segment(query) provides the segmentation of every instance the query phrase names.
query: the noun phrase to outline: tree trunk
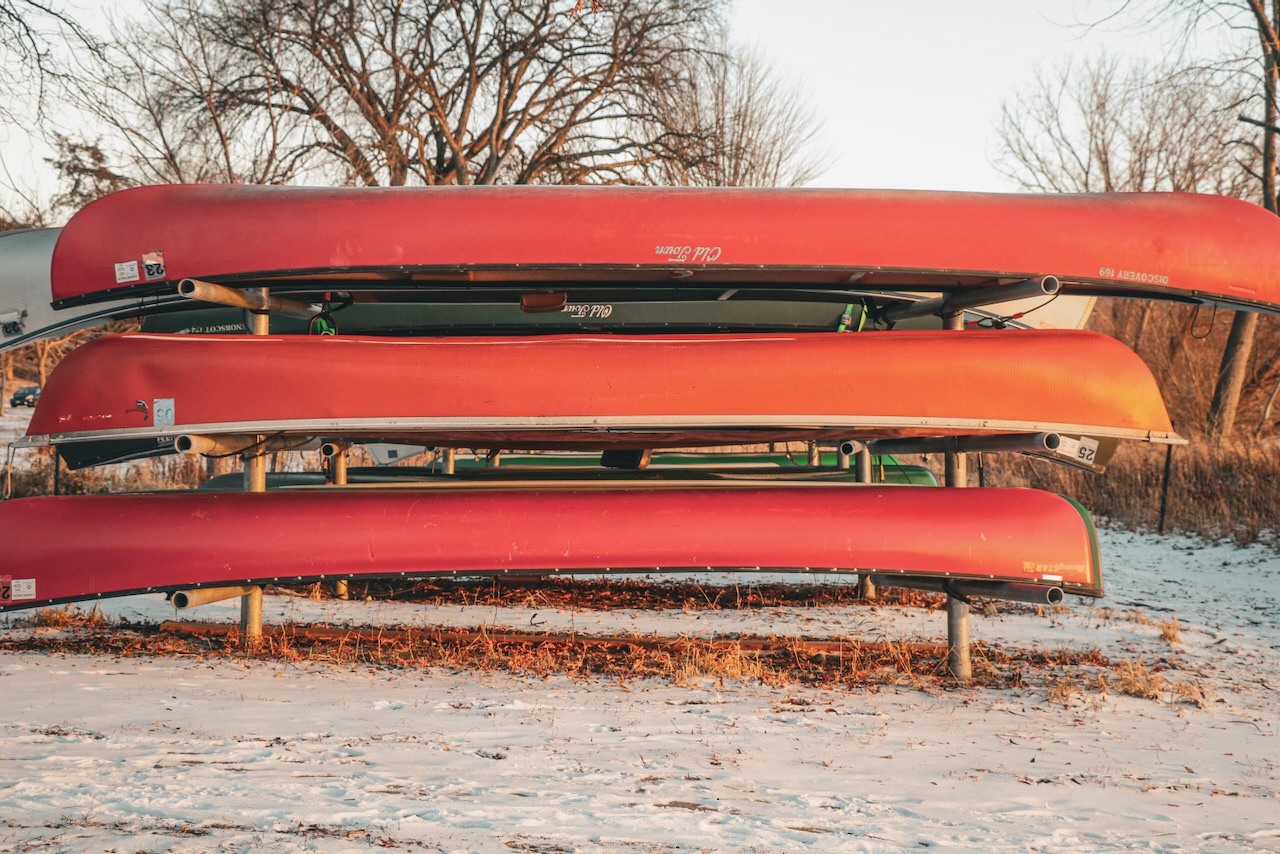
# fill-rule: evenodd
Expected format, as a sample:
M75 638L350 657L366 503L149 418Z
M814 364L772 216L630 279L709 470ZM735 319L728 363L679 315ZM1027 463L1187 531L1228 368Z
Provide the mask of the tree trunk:
M1226 345L1210 409L1209 424L1210 432L1220 440L1229 437L1233 430L1258 323L1259 315L1253 312L1238 311L1235 315Z
M44 340L36 343L38 359L38 374L39 384L42 388L46 383L47 379L49 357L54 344L52 340Z
M1258 322L1258 314L1250 312L1236 312L1224 351L1209 415L1209 431L1221 441L1229 437L1233 430ZM1264 207L1273 213L1277 213L1276 179L1276 141L1278 56L1280 47L1275 35L1280 26L1280 1L1272 0L1269 11L1272 21L1268 21L1260 1L1253 4L1264 58L1264 98L1262 192Z
M1280 393L1280 381L1278 381L1272 391L1264 408L1257 428L1255 432L1258 438L1262 438L1266 434L1267 428L1271 421L1272 415L1277 397Z

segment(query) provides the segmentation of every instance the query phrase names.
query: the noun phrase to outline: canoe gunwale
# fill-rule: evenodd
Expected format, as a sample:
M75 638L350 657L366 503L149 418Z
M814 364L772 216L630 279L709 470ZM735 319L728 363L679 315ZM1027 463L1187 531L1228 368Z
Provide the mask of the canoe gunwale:
M227 422L182 425L166 428L142 427L107 430L28 435L13 442L13 447L28 448L79 442L162 439L187 434L265 434L329 439L473 433L567 431L583 434L583 447L591 445L591 438L615 438L622 433L642 440L648 434L664 434L678 429L682 432L709 432L715 430L800 430L830 432L847 431L849 438L874 435L875 431L923 430L930 435L951 434L1049 432L1135 440L1163 444L1184 445L1189 441L1175 432L1154 431L1093 425L955 418L923 418L892 416L847 416L795 415L782 420L775 416L651 416L642 419L630 416L553 416L470 419L457 417L333 419Z
M543 574L555 577L601 575L611 576L694 573L819 575L905 577L946 581L1010 582L1006 576L931 572L899 572L878 570L810 567L744 567L691 566L687 567L617 567L582 569L550 569L533 572L526 570L479 570L420 572L406 571L349 575L339 574L285 575L144 587L92 595L0 602L0 613L139 595L175 592L185 590L234 586L297 585L340 580L410 580L519 577ZM1018 582L1027 586L1043 586L1046 591L1055 587L1068 594L1090 598L1104 598L1102 585L1091 585Z
M731 289L748 294L778 292L772 299L794 299L805 294L820 300L879 298L894 300L909 299L909 294L954 295L979 287L995 287L1049 275L1045 272L982 269L804 265L767 266L691 265L529 265L319 268L202 276L204 281L240 288L264 287L281 295L316 294L336 290L364 293L386 292L401 297L409 293L426 298L456 291L461 297L487 291L517 295L532 288L563 287L574 299L604 293L613 301L625 299L625 292L635 289L650 298L663 293L680 299L692 289ZM1136 288L1112 279L1058 276L1063 295L1115 298L1140 298L1280 315L1280 305L1242 295L1220 294L1153 284ZM178 278L139 286L123 286L53 301L53 309L62 310L112 301L135 300L142 311L150 305L181 311L183 302L177 295ZM879 282L868 288L849 288L849 283L867 276L904 277L903 283ZM615 280L603 275L582 277L584 273L621 274ZM191 309L211 305L191 300ZM761 278L772 271L776 279ZM499 277L519 272L524 276Z

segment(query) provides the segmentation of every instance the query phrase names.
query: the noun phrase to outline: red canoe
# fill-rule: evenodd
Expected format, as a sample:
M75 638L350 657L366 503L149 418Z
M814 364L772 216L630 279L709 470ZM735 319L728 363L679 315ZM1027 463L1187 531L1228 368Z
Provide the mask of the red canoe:
M58 444L67 458L104 460L93 451L74 453L76 444L138 443L143 450L184 434L255 434L416 442L429 445L495 448L656 448L774 441L1042 432L1178 443L1154 379L1140 358L1116 340L1090 331L998 331L772 335L573 336L419 339L318 336L113 336L95 340L70 353L51 374L29 426L27 444Z
M52 265L52 301L60 306L132 295L170 294L183 278L328 290L456 289L473 298L477 288L531 289L553 285L580 296L604 286L689 292L704 286L721 288L945 291L1049 275L1062 279L1066 292L1164 297L1280 312L1280 221L1258 206L1226 198L1183 194L1012 195L878 190L505 187L336 189L214 185L133 188L95 201L71 218L57 242Z
M797 569L863 571L1003 584L1102 596L1096 536L1087 514L1067 498L1032 490L846 486L808 486L779 488L378 490L329 488L274 493L176 493L25 498L0 503L0 529L22 533L5 539L6 557L0 576L0 610L197 586L300 582L336 577L415 576L541 571L660 571L694 569Z

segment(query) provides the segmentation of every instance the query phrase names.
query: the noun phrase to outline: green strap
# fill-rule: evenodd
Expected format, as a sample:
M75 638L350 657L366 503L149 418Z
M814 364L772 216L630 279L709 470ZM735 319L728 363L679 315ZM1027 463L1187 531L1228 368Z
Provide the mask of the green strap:
M836 331L845 333L852 322L853 316L853 304L847 304L844 312L841 317ZM867 317L867 309L865 304L862 304L856 331L862 331Z
M852 321L852 316L853 304L847 304L838 324L837 331L839 332L843 332L847 331L848 326Z

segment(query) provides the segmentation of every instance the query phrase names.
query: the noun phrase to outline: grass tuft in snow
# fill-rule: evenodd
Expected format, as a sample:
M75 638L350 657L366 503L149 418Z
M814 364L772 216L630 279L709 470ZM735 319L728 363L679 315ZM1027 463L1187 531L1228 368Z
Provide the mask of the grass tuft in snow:
M16 627L70 629L95 629L108 627L111 621L95 606L86 611L74 605L68 605L63 607L52 607L39 609L29 614L24 614L11 618L11 625Z
M1195 681L1176 681L1154 672L1142 660L1124 659L1104 669L1094 669L1090 672L1061 673L1048 677L1046 694L1049 700L1064 707L1082 705L1098 710L1108 696L1120 695L1175 705L1189 705L1206 708L1211 694L1204 686Z

